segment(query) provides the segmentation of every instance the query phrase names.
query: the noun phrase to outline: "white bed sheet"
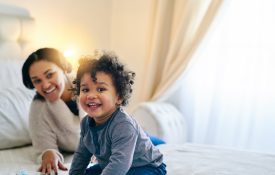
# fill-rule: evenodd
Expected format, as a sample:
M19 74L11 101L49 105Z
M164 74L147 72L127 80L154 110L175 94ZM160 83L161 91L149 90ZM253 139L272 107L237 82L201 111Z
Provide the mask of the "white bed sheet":
M212 146L189 144L178 144L176 145L167 144L158 146L164 155L165 162L167 166L168 175L275 175L275 155L273 154L261 153L224 148ZM34 158L32 153L33 149L32 146L28 146L19 148L0 151L0 175L15 175L19 170L36 171L39 165L34 163ZM70 155L65 155L65 161L68 168L70 167L70 162L73 156L71 153ZM69 172L59 171L59 175L65 175Z
M27 171L34 172L38 169L39 165L40 164L35 163L35 158L33 154L33 147L31 146L26 146L24 147L17 148L2 150L0 150L0 175L16 175L16 173L23 170L23 171ZM65 164L68 168L70 167L70 163L72 159L73 155L72 154L68 154L64 156L65 160ZM60 175L64 175L68 174L68 171L59 171L58 174Z
M213 146L199 145L193 144L173 145L169 145L160 145L159 148L163 152L165 161L167 165L168 175L275 175L275 155L273 154L251 152Z

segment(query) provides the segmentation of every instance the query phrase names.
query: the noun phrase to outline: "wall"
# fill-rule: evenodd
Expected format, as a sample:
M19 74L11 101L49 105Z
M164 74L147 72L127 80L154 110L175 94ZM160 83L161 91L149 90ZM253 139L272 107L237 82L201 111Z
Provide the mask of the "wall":
M58 48L62 50L73 48L79 54L87 54L92 52L96 48L105 48L109 49L110 37L109 29L110 29L111 0L83 0L79 1L71 0L45 0L41 1L33 0L0 0L0 4L14 5L28 10L30 14L36 21L36 47L42 47L49 46Z
M133 110L137 104L141 101L141 92L144 91L143 86L143 78L147 76L145 75L146 61L148 57L150 46L150 36L153 25L152 23L153 11L154 0L130 0L112 0L112 16L111 45L111 49L117 52L127 64L130 69L136 72L136 80L134 88L133 98L131 98L130 104L128 108L129 111Z

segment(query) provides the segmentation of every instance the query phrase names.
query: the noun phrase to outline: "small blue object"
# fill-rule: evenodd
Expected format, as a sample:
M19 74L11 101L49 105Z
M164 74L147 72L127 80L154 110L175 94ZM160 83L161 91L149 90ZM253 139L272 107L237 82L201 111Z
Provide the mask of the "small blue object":
M149 135L148 135L150 139L154 146L155 145L156 146L162 144L166 144L164 143L166 142L161 139L155 136Z
M19 173L18 171L16 175L28 175L28 173L24 170L20 170Z

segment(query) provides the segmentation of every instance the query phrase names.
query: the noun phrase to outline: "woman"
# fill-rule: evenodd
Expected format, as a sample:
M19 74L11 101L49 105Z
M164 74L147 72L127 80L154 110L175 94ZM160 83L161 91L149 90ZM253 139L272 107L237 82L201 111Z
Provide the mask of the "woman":
M63 163L63 157L61 152L75 152L78 143L80 132L80 118L86 114L79 108L75 100L73 99L72 86L72 82L68 75L71 71L71 66L57 49L49 48L41 48L31 54L24 63L22 69L23 82L26 87L30 89L35 89L37 93L34 98L31 105L29 117L29 122L30 132L35 153L41 163L39 170L43 173L49 173L53 169L56 173L58 169L67 170Z

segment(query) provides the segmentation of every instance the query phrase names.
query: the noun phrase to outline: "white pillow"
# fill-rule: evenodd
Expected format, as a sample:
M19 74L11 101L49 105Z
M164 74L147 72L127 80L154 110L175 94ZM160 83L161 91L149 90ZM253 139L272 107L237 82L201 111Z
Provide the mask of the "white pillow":
M2 58L0 57L0 83L1 81L0 89L10 88L13 89L14 87L18 87L25 88L25 87L22 80L22 75L21 71L24 60L11 60L7 58L9 57L3 57L3 60L1 60Z
M31 143L31 140L28 127L28 118L30 105L35 92L21 87L17 87L13 88L8 88L0 89L0 149L4 149L14 147L26 145Z
M150 134L153 135L157 136L163 139L167 143L171 143L173 144L178 143L182 143L186 142L187 130L187 125L184 117L172 104L164 102L144 102L140 104L139 104L137 108L133 111L132 115L135 120L140 124L142 128Z

